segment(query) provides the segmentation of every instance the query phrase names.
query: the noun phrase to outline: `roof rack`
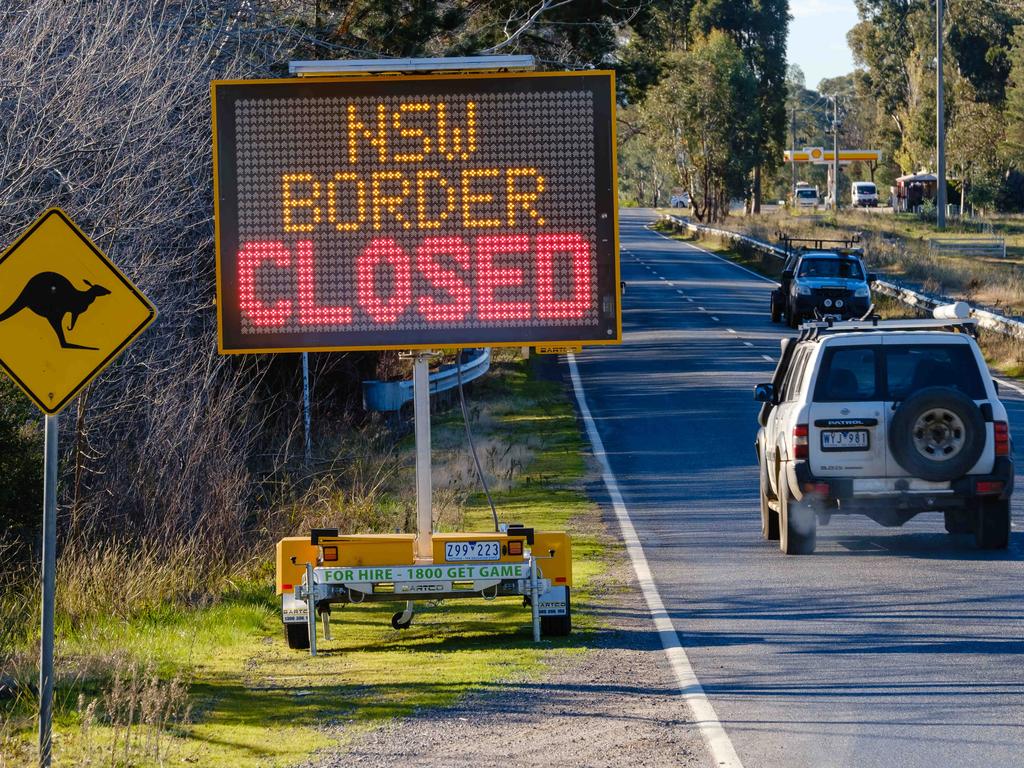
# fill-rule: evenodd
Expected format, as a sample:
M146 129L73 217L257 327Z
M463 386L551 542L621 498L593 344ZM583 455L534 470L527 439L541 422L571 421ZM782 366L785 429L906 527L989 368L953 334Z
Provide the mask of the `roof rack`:
M795 251L822 250L853 255L863 255L863 249L853 247L861 242L860 233L846 239L794 238L777 230L776 234L783 249L790 253Z
M806 322L800 326L800 341L813 340L825 336L849 332L903 331L930 330L945 330L953 332L965 333L973 337L977 337L978 322L975 318L955 319L935 319L929 318L894 320L882 320L877 316L862 320L839 321L829 320Z

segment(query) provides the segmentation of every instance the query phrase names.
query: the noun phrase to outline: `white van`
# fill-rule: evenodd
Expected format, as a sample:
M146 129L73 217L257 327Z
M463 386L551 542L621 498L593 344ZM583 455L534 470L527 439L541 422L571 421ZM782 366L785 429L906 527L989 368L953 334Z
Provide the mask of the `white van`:
M878 207L878 195L876 185L872 182L859 181L852 183L851 194L852 204L856 207Z
M816 209L820 202L819 193L817 187L813 187L804 183L798 183L795 192L794 206L797 208L807 208Z

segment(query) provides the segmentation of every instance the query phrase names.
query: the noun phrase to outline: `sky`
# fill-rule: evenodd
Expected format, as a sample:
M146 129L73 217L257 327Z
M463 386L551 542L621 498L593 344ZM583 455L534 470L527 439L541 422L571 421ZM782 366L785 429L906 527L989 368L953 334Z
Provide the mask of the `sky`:
M788 59L791 64L797 64L804 71L807 87L815 89L821 79L847 74L854 69L852 55L846 43L846 33L858 22L854 0L790 0L790 11L793 18L789 30Z

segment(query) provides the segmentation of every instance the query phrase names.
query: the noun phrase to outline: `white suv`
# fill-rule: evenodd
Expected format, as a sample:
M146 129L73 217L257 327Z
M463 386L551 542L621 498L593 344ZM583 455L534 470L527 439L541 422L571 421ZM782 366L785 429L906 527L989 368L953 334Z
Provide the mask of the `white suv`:
M785 554L810 554L815 549L816 527L837 514L864 514L884 526L900 526L921 512L943 512L948 533L974 533L978 547L989 549L1007 548L1010 534L1010 503L1014 476L1007 414L975 340L975 320L958 319L805 323L798 338L785 339L772 382L756 386L754 398L762 403L756 447L760 470L762 533L767 540L778 539Z

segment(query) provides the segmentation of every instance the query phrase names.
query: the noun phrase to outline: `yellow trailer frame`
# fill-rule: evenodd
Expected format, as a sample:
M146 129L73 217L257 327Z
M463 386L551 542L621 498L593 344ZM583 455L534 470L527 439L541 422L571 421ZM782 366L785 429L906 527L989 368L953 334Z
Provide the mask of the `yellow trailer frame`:
M341 535L336 529L314 529L309 536L281 538L276 547L276 591L282 601L282 620L288 646L316 654L317 619L321 619L325 638L330 639L330 612L333 604L356 604L366 602L403 602L405 608L391 616L394 629L406 629L412 622L415 601L511 597L524 598L524 605L531 608L535 641L542 636L564 636L571 632L572 553L570 535L559 531L538 531L519 525L510 525L497 532L439 533L431 534L432 558L416 557L416 534Z

